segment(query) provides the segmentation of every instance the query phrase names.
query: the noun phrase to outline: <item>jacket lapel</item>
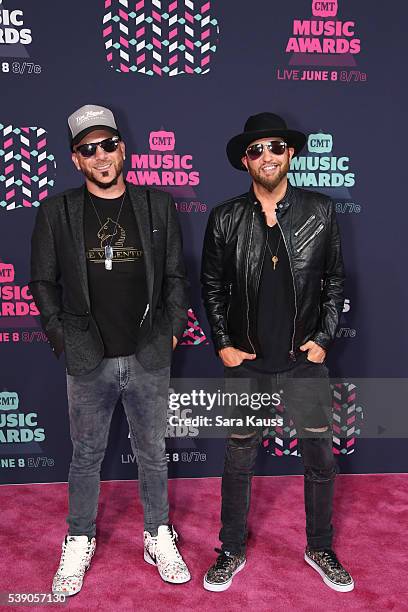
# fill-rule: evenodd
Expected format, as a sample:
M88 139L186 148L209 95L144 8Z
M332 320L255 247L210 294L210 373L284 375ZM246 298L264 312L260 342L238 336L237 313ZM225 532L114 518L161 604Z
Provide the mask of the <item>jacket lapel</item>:
M127 183L128 194L135 214L139 230L140 237L144 253L144 257L146 273L146 280L148 292L149 308L149 318L151 324L152 322L152 301L153 293L154 271L154 262L152 246L152 235L151 218L147 201L146 193L135 188Z
M90 305L87 271L84 236L84 208L85 188L83 187L70 194L66 197L67 203L67 211L68 221L71 229L73 241L78 263L80 279L88 305Z

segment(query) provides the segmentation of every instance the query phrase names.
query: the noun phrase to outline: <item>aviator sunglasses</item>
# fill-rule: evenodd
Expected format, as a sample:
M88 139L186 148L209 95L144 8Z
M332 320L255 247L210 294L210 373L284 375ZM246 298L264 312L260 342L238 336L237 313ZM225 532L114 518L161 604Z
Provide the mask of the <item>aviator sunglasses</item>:
M288 146L286 142L282 141L272 141L265 143L256 143L251 145L246 149L245 153L248 158L252 161L256 160L261 157L266 147L270 153L277 155L283 155Z
M102 148L106 153L110 153L115 152L119 144L120 140L119 136L114 136L95 143L88 143L80 145L76 147L75 152L80 153L83 158L89 158L95 155L98 146Z

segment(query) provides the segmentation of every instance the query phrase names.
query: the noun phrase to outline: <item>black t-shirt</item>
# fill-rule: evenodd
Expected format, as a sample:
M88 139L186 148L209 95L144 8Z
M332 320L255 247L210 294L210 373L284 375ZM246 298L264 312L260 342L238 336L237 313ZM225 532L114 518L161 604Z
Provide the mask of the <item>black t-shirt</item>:
M291 369L295 364L289 354L291 349L295 310L295 302L293 280L288 256L279 225L271 227L267 226L267 235L269 247L266 247L261 275L258 295L257 328L257 334L261 349L261 356L253 361L248 360L244 361L245 367L261 372L272 373ZM275 254L278 258L275 269L271 259Z
M85 244L91 310L99 327L105 348L105 357L126 356L135 352L141 322L146 311L148 302L144 256L137 221L128 196L126 193L118 222L117 220L123 196L113 199L108 199L91 196L99 219L91 202L89 194L85 196L84 228ZM113 247L112 270L105 269L105 245Z

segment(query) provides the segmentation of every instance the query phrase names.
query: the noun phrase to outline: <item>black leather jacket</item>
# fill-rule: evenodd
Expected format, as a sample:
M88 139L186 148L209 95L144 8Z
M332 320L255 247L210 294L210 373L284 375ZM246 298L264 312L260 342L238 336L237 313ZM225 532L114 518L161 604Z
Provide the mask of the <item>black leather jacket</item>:
M262 356L257 335L257 300L262 267L266 249L266 222L262 209L251 188L249 192L222 203L211 211L204 240L201 276L204 301L216 350L230 346ZM289 183L285 196L277 205L277 219L289 257L295 294L295 313L290 355L295 360L300 345L311 339L326 350L334 338L343 304L344 271L339 234L334 206L329 197L318 193L292 187Z

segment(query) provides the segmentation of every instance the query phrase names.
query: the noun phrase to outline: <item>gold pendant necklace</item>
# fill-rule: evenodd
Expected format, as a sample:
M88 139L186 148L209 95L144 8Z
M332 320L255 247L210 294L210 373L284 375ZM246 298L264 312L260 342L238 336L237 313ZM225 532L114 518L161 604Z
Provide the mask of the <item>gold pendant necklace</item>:
M281 231L280 234L277 248L275 254L272 251L269 244L268 239L268 234L267 232L267 237L266 244L271 256L271 260L273 265L273 270L275 270L277 265L279 261L279 259L277 255L279 250L280 245L282 236L282 235Z

